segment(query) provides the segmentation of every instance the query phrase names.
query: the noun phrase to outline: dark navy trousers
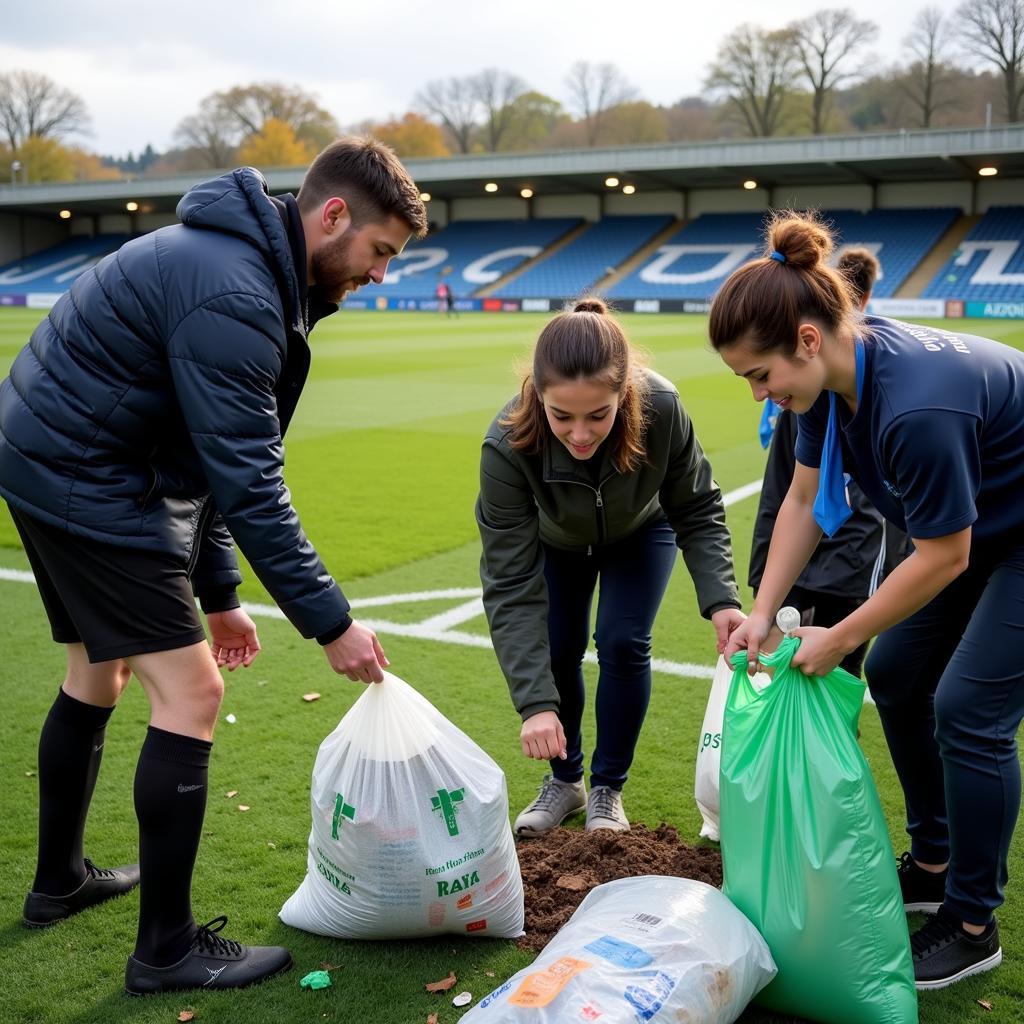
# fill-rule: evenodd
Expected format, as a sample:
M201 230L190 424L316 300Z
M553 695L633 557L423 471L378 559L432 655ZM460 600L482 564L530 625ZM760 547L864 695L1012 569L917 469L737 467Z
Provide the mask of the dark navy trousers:
M550 761L553 776L563 781L577 781L584 773L581 724L585 701L582 661L588 643L593 593L600 577L595 635L599 672L595 703L596 741L591 762L591 784L620 790L626 781L651 694L651 630L676 561L675 533L663 517L619 542L594 548L591 553L568 552L545 546L545 572L549 601L549 638L552 671L560 700L559 718L566 736L567 759Z
M973 544L969 568L919 612L879 636L867 658L865 673L904 793L912 856L925 863L950 863L945 905L971 924L986 924L1003 901L1008 852L1021 802L1021 776L1016 737L1024 712L1024 541L1004 538Z

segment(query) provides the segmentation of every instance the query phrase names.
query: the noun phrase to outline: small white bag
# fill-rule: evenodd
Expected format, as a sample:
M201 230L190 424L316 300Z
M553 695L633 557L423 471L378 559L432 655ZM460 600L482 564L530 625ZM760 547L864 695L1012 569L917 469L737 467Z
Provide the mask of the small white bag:
M519 866L509 820L505 777L496 763L414 689L388 672L383 683L370 685L319 748L313 772L311 797L312 821L305 879L280 910L281 921L300 929L332 937L373 939L422 937L448 932L512 938L523 934L524 898Z
M529 968L523 969L484 998L461 1019L466 1024L561 1024L572 1021L597 1021L601 1024L641 1024L645 1022L729 1024L737 1019L754 996L775 977L776 969L767 945L752 924L717 888L693 880L666 876L639 876L614 881L595 887Z
M724 716L724 709L733 673L724 656L719 656L697 748L695 776L695 799L703 819L700 836L719 842L719 781L721 757L721 738ZM771 682L770 677L764 673L757 673L751 680L756 690L761 690Z

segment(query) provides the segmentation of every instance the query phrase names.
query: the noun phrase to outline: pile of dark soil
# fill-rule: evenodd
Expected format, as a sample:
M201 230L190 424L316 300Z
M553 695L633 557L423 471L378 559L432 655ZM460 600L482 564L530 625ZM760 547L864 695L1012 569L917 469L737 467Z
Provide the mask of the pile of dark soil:
M619 878L653 874L686 877L720 887L722 880L721 856L717 848L691 846L681 840L675 828L663 823L654 831L639 823L626 832L603 830L588 832L559 827L539 838L519 841L517 847L525 893L525 936L517 942L521 948L539 951L565 923L593 886Z

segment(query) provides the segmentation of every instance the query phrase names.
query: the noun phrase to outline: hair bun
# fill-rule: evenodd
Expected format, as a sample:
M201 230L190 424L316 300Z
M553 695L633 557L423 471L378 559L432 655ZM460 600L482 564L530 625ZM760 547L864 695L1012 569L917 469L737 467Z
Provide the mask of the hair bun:
M786 263L801 269L810 270L826 263L833 252L834 244L831 232L816 212L796 213L792 211L782 211L775 214L770 222L766 233L768 245L765 255L770 256L773 251L782 254Z
M573 308L573 312L588 312L602 314L607 314L607 307L603 301L597 298L590 297L578 301Z

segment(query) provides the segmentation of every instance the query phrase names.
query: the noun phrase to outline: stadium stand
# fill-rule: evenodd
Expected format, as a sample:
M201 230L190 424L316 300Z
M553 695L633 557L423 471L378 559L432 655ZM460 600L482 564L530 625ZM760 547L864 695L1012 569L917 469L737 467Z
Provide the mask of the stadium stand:
M923 298L948 299L983 302L1024 302L1024 206L997 206L991 208L971 230L923 292Z
M523 221L484 220L455 222L420 242L411 243L401 255L392 260L383 284L373 290L375 296L420 299L433 297L437 283L442 274L457 298L466 298L536 255L580 223L578 218L552 218Z
M75 278L106 255L118 249L131 236L112 234L92 236L80 236L0 268L0 295L21 295L28 292L43 293L60 293L68 289Z
M498 297L571 297L583 293L608 273L609 269L620 265L660 231L666 228L672 221L671 215L627 215L607 217L587 227L585 231L549 259L545 259L493 293Z
M700 215L665 242L647 262L611 288L608 295L614 299L661 298L708 299L735 268L761 253L765 213L723 213ZM863 246L872 250L880 260L882 270L875 291L876 297L890 297L935 244L959 214L954 208L932 208L924 209L892 209L867 211L839 210L823 212L822 217L834 225L840 242L837 257L844 247Z

